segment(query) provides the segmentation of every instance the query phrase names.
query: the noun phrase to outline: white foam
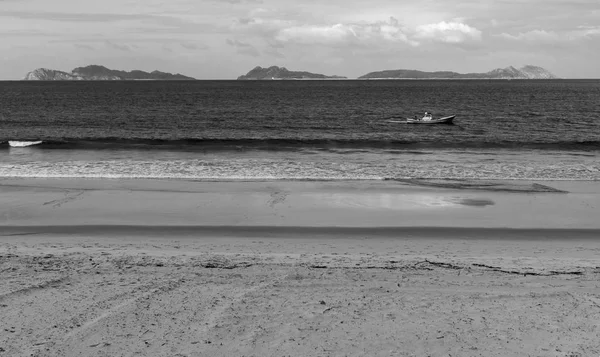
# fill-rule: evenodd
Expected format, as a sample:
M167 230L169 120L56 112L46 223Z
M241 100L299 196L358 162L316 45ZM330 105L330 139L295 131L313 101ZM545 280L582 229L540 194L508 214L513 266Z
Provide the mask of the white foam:
M518 158L511 154L506 156L495 154L488 157L479 153L475 155L443 153L432 155L376 155L359 153L341 156L334 153L327 153L309 156L287 153L262 157L260 153L238 156L213 154L205 155L193 153L129 152L120 153L97 151L84 152L52 150L18 150L11 154L0 157L0 177L81 178L142 178L208 180L321 180L326 181L347 180L420 179L521 180L534 180L538 181L555 180L593 181L600 180L600 163L596 157L526 156Z

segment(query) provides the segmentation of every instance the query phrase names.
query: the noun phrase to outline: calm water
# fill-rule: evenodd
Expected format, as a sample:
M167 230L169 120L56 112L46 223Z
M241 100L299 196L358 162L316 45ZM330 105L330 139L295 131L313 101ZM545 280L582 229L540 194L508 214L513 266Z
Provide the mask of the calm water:
M600 173L600 80L564 80L514 81L263 81L131 82L0 82L0 164L0 176L69 177L154 177L208 179L378 179L411 178L579 180L599 180ZM411 125L389 122L421 114L425 111L433 112L435 117L456 114L455 125ZM9 148L6 140L44 140L42 145L26 148Z

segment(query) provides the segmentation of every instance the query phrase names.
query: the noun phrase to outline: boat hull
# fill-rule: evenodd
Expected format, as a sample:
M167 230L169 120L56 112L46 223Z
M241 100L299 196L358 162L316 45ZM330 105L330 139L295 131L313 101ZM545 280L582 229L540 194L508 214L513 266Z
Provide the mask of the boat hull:
M41 141L17 141L9 140L8 142L10 147L26 147L40 144L43 142Z
M437 119L433 119L425 121L425 120L407 118L406 124L452 124L455 117L455 115L451 115L453 116L449 116Z

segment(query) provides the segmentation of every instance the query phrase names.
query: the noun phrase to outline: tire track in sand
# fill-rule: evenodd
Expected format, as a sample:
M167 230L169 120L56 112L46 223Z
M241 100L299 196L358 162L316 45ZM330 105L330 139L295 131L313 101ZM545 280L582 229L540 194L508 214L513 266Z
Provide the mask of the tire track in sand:
M19 289L2 294L0 294L0 302L4 302L7 300L16 298L20 297L42 290L52 288L58 288L68 284L72 279L68 276L64 276L53 279L46 280L39 283L26 286Z
M193 344L185 348L177 350L177 353L173 356L187 356L202 353L201 347L193 347L204 345L200 341L207 338L210 331L218 327L218 323L228 310L244 299L244 297L253 292L266 288L271 285L276 284L281 280L277 279L276 281L264 282L253 286L247 289L244 289L236 294L230 295L230 298L224 303L212 309L210 313L202 319L203 325L189 326L188 333L194 336L197 341L191 343Z
M150 290L136 297L125 300L118 304L104 311L96 317L86 321L78 328L73 330L65 335L65 339L68 339L80 334L93 327L103 320L110 317L124 308L137 302L151 297L157 294L165 293L176 289L186 280L182 278L175 280L169 280L161 286Z
M50 201L43 203L43 206L50 205L55 208L57 208L65 204L77 199L85 193L85 191L81 190L79 191L66 191L64 194L64 198Z

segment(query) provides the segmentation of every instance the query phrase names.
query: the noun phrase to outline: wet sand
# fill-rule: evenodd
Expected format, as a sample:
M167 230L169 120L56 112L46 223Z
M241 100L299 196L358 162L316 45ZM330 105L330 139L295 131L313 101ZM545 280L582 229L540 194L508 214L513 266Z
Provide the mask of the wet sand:
M496 356L592 356L600 354L600 224L598 220L599 184L594 182L287 182L205 182L142 180L6 179L0 181L0 316L0 356Z
M0 182L0 197L3 203L0 208L0 225L7 226L117 225L142 226L263 226L308 227L437 227L486 228L549 228L599 229L600 221L596 219L600 200L600 184L593 182L494 182L382 181L304 182L271 181L263 182L200 182L168 180L25 179L5 179Z

